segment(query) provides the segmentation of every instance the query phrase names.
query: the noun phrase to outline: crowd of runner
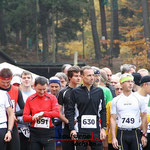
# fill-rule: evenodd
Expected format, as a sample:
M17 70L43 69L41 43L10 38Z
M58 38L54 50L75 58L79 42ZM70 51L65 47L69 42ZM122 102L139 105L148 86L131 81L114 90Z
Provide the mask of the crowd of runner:
M0 149L3 150L116 150L150 150L150 78L149 71L143 68L136 71L136 66L129 64L125 64L121 66L119 72L113 74L110 68L100 68L93 66L85 66L81 68L78 66L72 66L69 64L62 65L62 72L59 72L54 76L48 79L42 76L33 79L32 74L27 71L23 71L22 74L13 74L10 68L4 68L0 70Z

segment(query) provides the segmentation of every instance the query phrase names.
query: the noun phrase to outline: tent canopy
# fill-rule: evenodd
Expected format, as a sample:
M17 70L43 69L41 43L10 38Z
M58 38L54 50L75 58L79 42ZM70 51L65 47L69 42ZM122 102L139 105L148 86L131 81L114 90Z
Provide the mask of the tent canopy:
M4 63L0 63L0 70L4 68L8 68L12 71L13 75L16 74L20 74L20 76L23 71L28 71L28 70L23 69L14 65L10 64L6 62L2 62ZM29 71L30 72L32 75L34 79L40 75L38 75L33 73Z

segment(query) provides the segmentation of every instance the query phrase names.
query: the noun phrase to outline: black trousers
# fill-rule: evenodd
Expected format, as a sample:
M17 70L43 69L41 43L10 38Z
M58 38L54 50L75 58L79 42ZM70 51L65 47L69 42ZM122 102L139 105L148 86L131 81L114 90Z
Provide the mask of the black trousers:
M7 150L20 150L20 140L18 130L16 124L14 124L12 135L12 137L11 141L7 143Z
M112 144L108 143L108 150L117 150L113 148Z
M62 149L65 150L74 150L75 149L74 142L75 141L69 141L71 140L69 126L67 125L66 124L63 130L63 137L62 138L66 141L62 141ZM67 141L67 139L68 139L68 140Z
M6 142L4 140L5 135L7 131L7 128L1 128L0 131L0 149L2 150L6 150Z
M31 142L31 150L44 150L42 149L47 150L56 150L56 145L55 141L49 141L49 138L45 138L43 137L41 138L37 137L33 137L32 135Z
M54 127L53 127L49 129L37 128L31 127L30 130L31 147L31 150L56 150L55 134L55 132Z
M24 133L19 133L20 139L20 150L30 150L30 143L29 138L27 138L22 134Z
M134 129L130 131L131 130L124 130L118 129L117 134L117 138L119 146L119 150L140 150L144 149L142 148L141 139L141 131L138 129Z
M87 150L87 147L90 146L91 148L91 150L103 150L103 148L102 141L98 140L99 138L100 135L98 134L101 132L98 132L93 134L93 139L91 139L91 134L86 134L88 133L84 134L86 133L78 133L78 139L75 144L76 148L76 150ZM95 140L96 138L97 140Z

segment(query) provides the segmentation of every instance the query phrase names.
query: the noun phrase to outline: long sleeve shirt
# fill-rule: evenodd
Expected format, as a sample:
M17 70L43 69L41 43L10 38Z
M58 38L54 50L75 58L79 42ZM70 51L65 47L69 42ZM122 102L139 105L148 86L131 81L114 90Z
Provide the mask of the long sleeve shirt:
M79 87L72 90L70 98L70 102L68 108L68 114L69 124L70 130L74 130L74 119L77 118L78 128L77 130L80 132L88 133L92 132L90 131L96 132L100 131L100 126L99 122L100 118L101 120L102 127L106 127L106 109L105 105L104 94L101 88L92 86L89 92L85 86L79 86ZM90 118L87 118L88 117Z
M35 114L40 112L44 112L43 116L41 117L45 117L48 118L49 123L49 127L53 127L52 120L52 118L57 117L59 117L60 113L59 109L59 105L57 101L57 99L54 95L46 93L45 94L44 96L40 97L35 93L36 94L34 94L29 97L28 98L26 102L23 114L23 121L26 122L31 122L31 127L35 127L36 122L33 120L32 119Z

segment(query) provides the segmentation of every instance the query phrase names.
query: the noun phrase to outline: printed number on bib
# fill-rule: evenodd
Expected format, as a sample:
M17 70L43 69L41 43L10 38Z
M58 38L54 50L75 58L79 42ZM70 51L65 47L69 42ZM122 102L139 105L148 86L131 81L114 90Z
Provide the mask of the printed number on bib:
M147 129L147 133L150 133L150 123L148 123Z
M47 128L49 128L50 118L46 117L42 117L41 119L36 121L34 127Z
M30 137L30 131L28 127L21 127L20 129L24 136L28 138Z
M120 122L119 126L123 128L136 128L134 127L138 126L138 120L137 122L138 118L134 117L136 116L132 114L131 115L127 114L123 114L125 115L122 115L119 121Z
M97 128L97 120L96 115L83 115L81 118L81 128Z
M122 123L134 124L135 120L134 118L122 118Z

